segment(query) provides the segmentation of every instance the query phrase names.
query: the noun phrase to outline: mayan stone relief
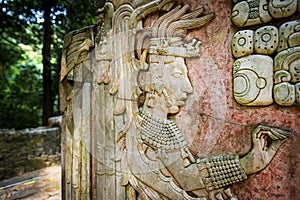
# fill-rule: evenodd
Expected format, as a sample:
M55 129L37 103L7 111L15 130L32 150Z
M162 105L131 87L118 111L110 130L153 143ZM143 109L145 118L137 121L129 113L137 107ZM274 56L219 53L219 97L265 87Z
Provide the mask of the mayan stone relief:
M300 173L297 169L300 164L298 146L300 142L298 135L300 131L298 118L299 112L296 107L285 107L281 110L271 104L275 102L280 105L293 105L299 101L299 45L297 20L289 22L284 30L274 25L266 25L255 29L239 30L233 28L231 21L243 21L249 26L261 20L270 21L279 12L285 16L295 12L295 0L285 4L279 1L238 1L234 7L235 18L231 18L231 5L224 1L214 1L208 2L172 0L157 0L153 1L141 0L105 1L95 0L96 24L66 34L63 50L60 88L61 96L61 109L64 114L62 142L63 148L63 199L187 199L191 200L252 199L271 199L280 196L285 199L297 197L299 179L295 179ZM252 108L246 109L239 104L253 106L269 106L264 110ZM244 18L236 18L246 8L251 13ZM258 7L261 11L255 18L248 19ZM274 115L280 116L274 120Z
M299 77L299 64L300 60L299 51L300 38L299 19L283 23L278 27L271 25L262 26L253 30L249 29L241 30L235 33L232 40L232 55L237 58L233 68L234 87L233 91L234 97L238 103L248 106L264 106L269 105L275 102L279 105L284 106L291 106L299 103L297 100L299 96L299 80L295 77ZM243 27L260 24L267 23L273 18L285 18L290 16L298 18L294 14L297 10L297 1L265 1L240 1L233 7L232 14L232 21L236 26ZM248 19L244 24L239 22L243 17L235 14L243 10L249 10ZM263 17L268 14L272 17L267 20ZM258 18L254 20L254 13ZM264 12L259 8L263 8ZM247 60L247 64L243 64Z
M256 25L270 22L271 20L281 18L288 17L294 14L297 10L297 0L269 0L233 0L234 6L232 10L232 21L236 26L241 27Z

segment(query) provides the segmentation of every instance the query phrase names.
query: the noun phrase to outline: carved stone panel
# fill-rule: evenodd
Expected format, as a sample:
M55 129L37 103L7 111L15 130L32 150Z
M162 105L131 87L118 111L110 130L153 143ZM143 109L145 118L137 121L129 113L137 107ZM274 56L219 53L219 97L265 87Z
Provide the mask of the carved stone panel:
M280 105L286 106L290 106L297 102L296 100L296 96L299 96L299 90L295 89L295 84L300 83L300 47L293 47L295 48L290 48L286 50L282 51L276 55L275 59L274 68L274 74L275 72L274 79L275 83L274 90L274 100Z
M252 106L256 106L269 105L273 103L272 95L273 79L273 60L271 57L262 55L251 55L241 58L237 59L234 64L233 77L233 86L234 96L238 103L245 105Z
M294 14L297 10L298 5L297 0L269 0L271 1L263 0L242 0L240 1L232 1L237 4L235 4L232 10L231 19L234 24L239 27L243 27L256 25L270 22L274 18L283 18L288 17Z
M222 1L144 0L114 0L106 1L96 0L96 25L67 34L63 50L61 86L61 110L64 114L63 137L63 199L118 199L139 200L148 199L159 200L176 199L197 200L242 199L298 199L300 192L299 183L300 169L299 109L295 106L280 106L273 104L274 100L285 105L295 105L299 100L299 59L297 46L289 46L276 55L281 32L277 32L281 22L261 26L249 27L246 31L231 25L231 5ZM234 18L241 26L270 22L269 1L265 0L246 1L234 0L236 16L242 15L242 19ZM296 41L297 34L286 40ZM246 15L240 11L246 8ZM293 26L294 33L298 26Z
M272 26L263 26L255 31L254 34L254 45L255 53L262 54L270 55L274 53L276 51L278 44L278 39L279 41L278 34L278 30L276 27Z
M300 35L299 33L300 29L299 19L297 20L289 21L281 24L278 31L277 26L269 25L259 27L254 30L249 29L237 31L232 38L232 53L235 58L238 58L233 66L235 74L237 63L240 63L240 59L247 58L244 56L258 56L260 64L265 62L263 57L259 57L259 55L271 55L266 61L266 66L270 59L274 59L273 72L269 72L269 76L274 78L274 85L269 85L268 90L262 90L261 92L262 98L266 98L264 103L254 103L254 105L259 106L269 105L273 102L283 106L290 106L297 105L296 96L298 95L295 86L299 81L299 57ZM273 12L273 17L280 18L287 17L296 11L297 2L292 0L288 1L270 1L266 8ZM252 98L246 100L244 97L249 98L244 94L242 99L240 93L244 87L247 88L241 78L236 79L235 75L233 80L234 84L234 89L233 93L234 97L238 103L249 106L253 104L246 103ZM251 1L241 1L236 4L233 8L233 12L238 6L246 6L246 2L249 4ZM249 88L257 88L257 85L249 81ZM247 64L250 66L256 66L258 61L253 61L253 64ZM270 89L273 90L273 95L270 95ZM237 19L231 20L234 24ZM255 24L244 24L248 26ZM274 97L273 101L269 100ZM252 3L257 2L259 1L253 1ZM269 82L272 79L268 79Z
M233 37L232 42L232 52L234 56L235 57L237 58L245 56L252 54L254 50L253 41L253 31L251 30L246 30L242 31L238 31Z
M277 50L279 52L283 50L287 49L291 47L300 46L300 20L298 19L299 20L291 21L287 22L281 25L279 29L280 37L280 41L279 46Z

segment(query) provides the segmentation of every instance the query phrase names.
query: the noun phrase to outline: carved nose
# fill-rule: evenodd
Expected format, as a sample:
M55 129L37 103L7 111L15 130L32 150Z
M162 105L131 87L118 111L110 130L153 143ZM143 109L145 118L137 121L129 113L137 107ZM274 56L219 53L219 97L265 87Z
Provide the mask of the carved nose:
M183 86L182 89L182 91L188 93L192 93L193 92L193 88L189 80L187 80Z

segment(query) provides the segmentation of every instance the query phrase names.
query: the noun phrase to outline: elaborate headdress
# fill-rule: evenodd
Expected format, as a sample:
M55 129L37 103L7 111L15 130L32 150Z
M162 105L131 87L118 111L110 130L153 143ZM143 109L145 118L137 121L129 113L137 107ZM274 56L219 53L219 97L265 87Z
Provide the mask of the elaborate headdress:
M172 56L178 56L187 58L192 57L196 57L200 56L200 46L201 42L195 39L191 39L187 37L187 30L202 26L209 22L213 17L213 13L208 14L203 16L199 16L203 13L203 8L200 8L190 13L184 14L189 10L189 5L186 5L181 8L179 6L175 8L166 14L157 19L152 27L143 31L137 41L136 46L138 57L140 57L144 49L148 49L150 54Z
M199 16L203 13L204 9L200 8L190 13L186 14L189 8L189 4L182 7L179 6L170 11L156 20L151 28L146 28L137 34L136 45L135 47L138 60L136 63L137 68L144 70L148 69L152 62L158 63L154 65L158 68L159 73L157 77L149 71L143 71L141 80L139 78L139 87L145 92L156 92L159 94L163 93L167 100L167 107L173 106L165 89L164 90L165 82L158 77L162 77L163 68L165 63L169 63L175 61L175 57L181 57L185 58L198 57L200 56L200 41L196 39L190 38L187 35L187 30L190 29L202 26L209 22L213 17L212 13L203 16ZM149 106L153 104L151 98L149 101ZM147 60L147 54L149 54L149 59ZM156 95L152 94L153 98Z
M132 101L137 99L139 89L137 78L137 73L141 70L148 69L148 64L146 61L147 55L164 55L167 57L175 56L186 57L195 57L199 56L200 41L186 37L187 30L202 26L209 22L213 18L213 14L209 14L202 16L203 8L198 9L188 14L189 5L174 7L176 0L155 0L151 1L145 0L126 0L122 1L112 0L106 1L105 6L98 11L105 13L102 24L95 40L95 56L98 68L98 83L104 83L109 85L109 93L115 96L114 107L113 111L115 115L127 115L127 121L122 129L120 127L120 137L126 133L129 128L133 118ZM154 23L152 27L145 27L143 21L148 15L155 12L159 13L167 11L167 13L158 18ZM102 34L102 30L111 29ZM101 6L101 0L99 1Z

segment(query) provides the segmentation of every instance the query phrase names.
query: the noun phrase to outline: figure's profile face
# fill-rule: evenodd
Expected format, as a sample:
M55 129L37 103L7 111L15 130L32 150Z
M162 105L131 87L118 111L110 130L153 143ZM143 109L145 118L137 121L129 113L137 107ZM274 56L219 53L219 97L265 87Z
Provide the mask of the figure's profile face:
M177 112L178 112L180 107L184 105L186 98L187 100L187 95L193 91L193 88L189 79L188 74L187 66L186 66L184 58L180 57L176 57L174 62L168 63L165 64L163 68L163 75L161 79L166 85L166 89L172 103L173 109L175 107L179 108L177 110L175 109L174 111L170 110L170 113L174 114L173 112Z

